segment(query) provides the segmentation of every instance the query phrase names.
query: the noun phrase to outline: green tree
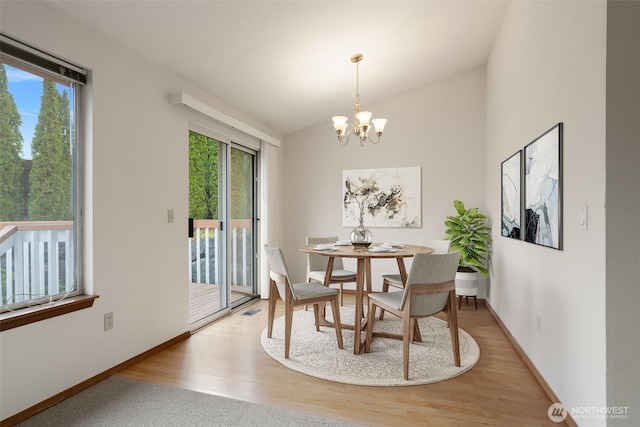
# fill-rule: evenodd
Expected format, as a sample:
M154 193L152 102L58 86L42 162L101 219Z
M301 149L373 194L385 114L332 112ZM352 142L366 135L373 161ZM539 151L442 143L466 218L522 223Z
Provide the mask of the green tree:
M231 149L231 214L233 219L248 219L252 218L252 204L253 172L252 156L244 151L236 149Z
M218 219L219 165L218 152L219 142L213 139L190 131L189 138L190 161L189 176L189 217L203 219ZM231 217L235 219L245 219L252 218L252 207L253 171L252 156L242 150L231 149L231 168L230 172L231 188L230 192L231 204Z
M30 220L72 220L72 163L69 139L70 132L69 125L70 119L69 104L67 96L59 93L54 82L44 79L43 84L43 91L38 119L32 144L32 151L33 157L32 168L29 178L30 186L28 211Z
M218 142L205 136L190 131L189 138L189 159L190 163L189 168L189 216L193 218L202 219L218 219Z
M19 129L22 121L13 97L8 88L8 81L4 65L0 63L0 168L1 172L0 179L0 221L16 221L24 219L26 206L24 201L22 180L23 172L23 161L20 157L23 139Z
M71 155L71 149L72 145L71 136L72 135L71 128L71 115L70 102L67 91L63 91L60 95L61 106L62 122L62 126L63 138L65 146L69 148L69 155Z

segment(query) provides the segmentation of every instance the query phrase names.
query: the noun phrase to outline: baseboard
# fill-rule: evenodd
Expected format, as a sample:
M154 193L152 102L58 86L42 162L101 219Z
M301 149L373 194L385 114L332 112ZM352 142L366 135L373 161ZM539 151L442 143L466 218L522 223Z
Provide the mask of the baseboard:
M498 324L521 357L552 402L556 402L561 403L561 401L548 384L516 340L490 305L488 301L485 301L485 305ZM574 427L578 427L578 425L569 413L565 421L567 425Z
M1 421L0 425L8 427L14 426L39 413L79 393L121 371L145 359L170 347L177 343L189 338L192 334L189 332L185 332L159 345L136 356L107 370L78 384L55 395L35 405Z
M355 296L357 290L353 289L344 288L343 291L344 294L352 295ZM480 302L485 301L483 297L477 296L477 301ZM372 292L381 292L381 290L375 290ZM362 292L366 293L366 289ZM399 289L395 288L393 289L397 290Z

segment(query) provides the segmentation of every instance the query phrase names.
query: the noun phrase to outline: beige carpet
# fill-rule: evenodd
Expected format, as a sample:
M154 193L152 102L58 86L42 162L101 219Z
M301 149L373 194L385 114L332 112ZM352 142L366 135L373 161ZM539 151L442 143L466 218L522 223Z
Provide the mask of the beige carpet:
M338 349L334 328L322 327L320 332L316 332L311 308L308 311L299 310L294 312L290 353L289 359L284 359L284 316L275 320L273 338L267 338L267 329L263 331L261 339L262 346L269 355L288 368L315 377L342 383L371 386L404 386L426 384L446 380L462 374L472 368L479 361L480 351L476 342L466 331L459 329L461 359L461 367L454 366L450 332L445 321L433 317L419 320L423 342L410 344L409 381L404 380L403 371L402 340L374 337L370 353L353 355L353 331L343 330L344 350ZM400 319L388 313L383 321L376 320L374 329L397 333L401 333L401 324ZM341 307L341 316L343 323L354 318L354 307Z
M313 426L324 427L356 427L356 424L260 404L253 403L167 386L114 376L40 413L20 424L20 427L178 427L264 427L268 426L287 427Z

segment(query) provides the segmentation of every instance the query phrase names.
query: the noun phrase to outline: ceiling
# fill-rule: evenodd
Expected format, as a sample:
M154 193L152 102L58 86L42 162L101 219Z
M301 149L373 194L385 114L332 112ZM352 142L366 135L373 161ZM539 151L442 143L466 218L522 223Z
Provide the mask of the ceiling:
M385 1L246 1L186 0L162 1L48 0L54 5L79 19L90 27L165 68L174 72L214 96L283 135L323 122L330 126L332 114L351 115L357 70L350 59L354 53L365 55L360 65L360 96L363 110L369 105L444 77L485 63L509 5L507 0Z

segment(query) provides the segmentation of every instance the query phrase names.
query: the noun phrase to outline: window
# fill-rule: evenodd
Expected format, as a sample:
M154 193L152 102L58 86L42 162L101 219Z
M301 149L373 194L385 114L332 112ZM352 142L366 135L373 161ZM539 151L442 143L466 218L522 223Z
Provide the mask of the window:
M79 276L80 231L79 227L78 154L79 103L81 87L86 81L86 71L78 67L0 34L0 280L2 303L0 313L71 297L80 293Z

